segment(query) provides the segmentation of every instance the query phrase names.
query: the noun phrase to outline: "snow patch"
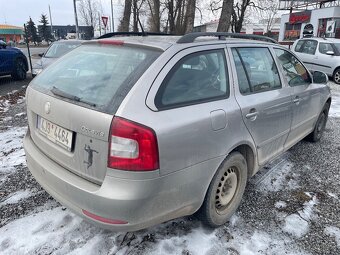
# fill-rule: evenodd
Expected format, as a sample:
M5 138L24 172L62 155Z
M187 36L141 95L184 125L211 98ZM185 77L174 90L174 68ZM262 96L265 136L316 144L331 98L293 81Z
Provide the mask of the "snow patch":
M327 195L333 198L338 199L338 196L335 194L331 192L326 193L329 194Z
M340 247L340 229L336 227L330 226L328 227L326 227L324 231L326 234L334 237L338 247Z
M17 128L12 128L0 134L0 173L1 175L9 173L15 170L15 166L22 164L26 166L25 156L22 141L27 130L27 127L21 127Z
M2 119L1 122L5 123L6 122L10 121L12 118L13 117L6 117Z
M340 93L338 92L332 92L332 99L331 106L329 111L329 115L330 117L334 117L339 118L340 116Z
M306 234L308 232L309 226L308 222L300 217L298 214L294 214L287 216L285 220L285 224L283 228L284 231L293 235L299 238Z
M270 167L269 171L265 174L264 175L261 180L257 182L257 189L263 192L274 192L282 190L290 190L298 187L299 186L296 180L296 173L292 170L293 164L287 160L286 161L285 159L280 162L272 167Z
M287 203L283 201L279 201L275 203L275 208L282 209L280 208L285 208L287 205Z
M288 233L298 238L299 238L305 235L309 230L309 225L310 221L312 221L314 217L313 211L314 207L317 203L317 201L316 196L312 195L311 194L306 192L305 194L309 196L311 196L311 200L307 202L304 203L303 208L304 209L300 210L296 213L287 216L284 223L283 230Z
M32 194L30 191L26 190L21 190L12 194L11 196L1 203L0 202L0 206L2 206L8 204L14 204L20 201L21 200L29 197L33 195Z
M63 211L60 206L54 209L45 211L16 220L0 228L0 254L52 254L57 246L58 248L59 254L66 254L78 247L82 247L95 236L103 231L95 228L84 222L83 222L81 218L74 215L67 210ZM91 250L84 250L84 253L91 254ZM97 238L101 238L99 235Z
M17 117L18 117L26 115L26 113L24 112L20 113L14 115Z

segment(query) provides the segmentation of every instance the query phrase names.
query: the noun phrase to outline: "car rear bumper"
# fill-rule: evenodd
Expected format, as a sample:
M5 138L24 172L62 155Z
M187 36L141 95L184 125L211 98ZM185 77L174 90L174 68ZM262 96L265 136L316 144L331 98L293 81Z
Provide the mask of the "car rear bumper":
M169 175L152 179L127 179L114 177L107 175L101 185L94 184L66 170L42 153L32 140L28 133L24 139L24 145L28 167L33 176L46 191L58 201L85 219L103 228L118 231L133 231L141 229L175 218L194 213L199 208L202 203L210 181L215 171L208 169L219 162L219 158L174 173ZM85 215L83 210L107 219L123 221L129 222L126 224L109 224L92 218ZM196 174L200 170L204 170L203 174ZM198 166L203 169L197 169Z

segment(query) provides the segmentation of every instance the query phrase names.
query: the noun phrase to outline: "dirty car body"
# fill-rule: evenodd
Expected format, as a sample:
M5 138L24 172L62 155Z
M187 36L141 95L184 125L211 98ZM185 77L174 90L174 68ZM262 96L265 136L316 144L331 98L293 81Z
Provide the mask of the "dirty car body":
M208 218L208 224L215 226L222 225L236 209L241 199L246 181L270 160L278 156L308 135L314 134L318 127L322 131L326 121L331 98L329 88L324 84L326 80L316 83L313 77L293 54L277 44L241 39L218 40L214 38L200 39L178 44L179 37L148 36L103 39L86 43L61 58L33 80L27 90L27 112L29 129L24 141L28 167L32 174L45 190L63 204L85 219L102 227L118 231L130 231L140 229L179 217L192 214L201 209Z

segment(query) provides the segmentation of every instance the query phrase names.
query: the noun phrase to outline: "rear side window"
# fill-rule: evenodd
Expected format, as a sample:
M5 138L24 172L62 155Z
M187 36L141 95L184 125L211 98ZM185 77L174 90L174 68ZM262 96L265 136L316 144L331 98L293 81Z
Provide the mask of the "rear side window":
M320 43L319 46L319 52L323 54L325 54L329 51L335 52L334 51L334 50L331 44L329 43Z
M214 50L195 53L182 58L171 70L164 80L155 98L155 105L160 109L165 109L177 107L214 100L229 97L229 83L224 50Z
M300 42L304 42L301 44L299 48L296 45L295 51L298 52L307 54L314 55L317 47L318 42L314 40L301 40L303 41L299 41L298 45Z
M241 94L248 94L262 92L270 90L278 89L282 87L279 76L278 71L272 56L268 48L233 48L232 51L235 63L238 79L239 89Z
M86 102L86 105L90 106L102 111L111 113L113 109L117 108L130 89L150 65L162 52L149 49L125 46L94 44L80 46L67 54L50 66L35 78L33 82L34 87L52 95L57 91L61 95L67 95L67 99L74 97L73 101Z
M301 52L302 48L302 46L304 42L305 41L302 40L298 41L295 47L295 51L297 52Z
M296 57L289 52L285 50L279 49L274 49L276 55L283 69L283 73L287 80L289 85L292 86L296 86L301 85L310 84L310 78L307 70L306 69Z

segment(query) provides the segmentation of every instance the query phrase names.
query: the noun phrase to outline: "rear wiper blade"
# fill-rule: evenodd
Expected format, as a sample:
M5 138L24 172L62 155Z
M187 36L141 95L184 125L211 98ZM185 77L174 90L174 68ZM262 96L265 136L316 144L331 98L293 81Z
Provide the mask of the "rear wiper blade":
M53 87L51 91L54 95L56 95L73 100L74 101L81 102L89 105L93 107L96 107L96 104L87 101L82 99L82 98L76 96L68 93L54 86Z

